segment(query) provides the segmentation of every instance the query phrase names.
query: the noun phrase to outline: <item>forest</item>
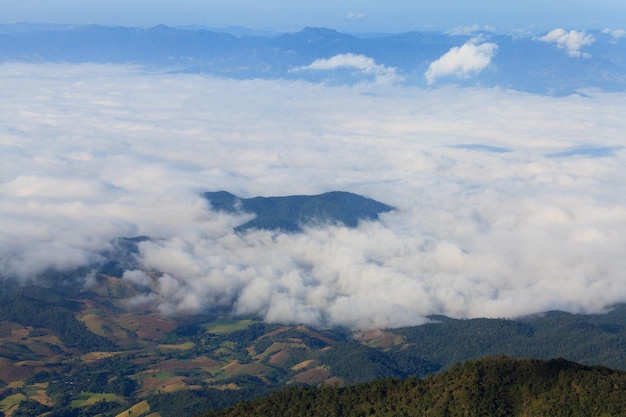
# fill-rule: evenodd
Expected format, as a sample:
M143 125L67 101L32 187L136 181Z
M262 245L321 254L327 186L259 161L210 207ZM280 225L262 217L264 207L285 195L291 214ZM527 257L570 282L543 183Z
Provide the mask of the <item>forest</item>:
M238 404L226 410L207 413L203 417L281 416L348 416L353 417L376 416L521 416L581 417L586 416L626 416L626 398L623 394L626 387L626 373L599 367L587 367L561 359L544 361L529 359L516 359L500 356L469 361L462 365L456 365L444 373L433 375L423 379L412 377L404 380L388 378L342 388L335 386L307 387L291 387L273 393L266 398Z

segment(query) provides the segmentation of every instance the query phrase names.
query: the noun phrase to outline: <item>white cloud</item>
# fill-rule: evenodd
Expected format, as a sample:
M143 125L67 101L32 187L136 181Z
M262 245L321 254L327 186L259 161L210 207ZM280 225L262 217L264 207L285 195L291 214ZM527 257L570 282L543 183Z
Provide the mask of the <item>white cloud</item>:
M626 37L626 30L622 29L617 29L613 30L606 28L607 29L603 29L602 33L610 35L613 37L615 41L623 37Z
M593 97L543 97L497 90L443 88L430 90L391 86L365 96L363 87L329 87L298 82L221 80L197 75L145 74L126 66L0 65L0 145L0 271L29 280L47 267L69 269L96 261L116 237L148 235L156 240L139 243L139 268L125 273L124 279L142 288L143 294L128 303L157 305L164 313L191 312L219 305L231 307L234 313L257 313L269 321L339 324L362 328L419 324L431 313L463 317L510 317L555 309L595 312L625 300L626 186L622 177L626 159L621 132L625 130L626 95L588 92ZM222 188L242 196L308 194L345 189L397 206L398 210L355 229L339 227L314 228L295 235L263 231L239 235L232 231L244 218L213 212L199 193ZM600 157L566 152L586 146L613 150Z
M491 59L497 51L498 47L495 43L486 43L478 44L474 39L469 41L460 47L453 47L445 54L435 61L430 64L425 74L425 77L429 85L434 83L438 78L452 75L457 77L466 78L481 72L491 63Z
M291 71L299 71L316 70L329 71L344 68L354 69L364 74L372 75L375 79L375 83L387 85L402 81L402 77L398 75L395 68L382 65L376 64L375 60L367 56L348 53L346 54L339 54L327 59L318 59L306 66L296 68Z
M588 58L591 56L587 53L580 52L581 47L592 45L595 40L593 36L582 31L570 30L569 32L561 28L557 28L542 37L537 38L540 41L550 43L556 43L558 48L566 49L570 57L579 57Z

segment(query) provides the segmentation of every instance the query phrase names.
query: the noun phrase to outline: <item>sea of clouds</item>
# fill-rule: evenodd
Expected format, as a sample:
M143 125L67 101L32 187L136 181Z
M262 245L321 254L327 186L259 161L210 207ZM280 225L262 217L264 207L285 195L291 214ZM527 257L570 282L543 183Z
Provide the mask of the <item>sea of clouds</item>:
M555 309L577 312L602 312L615 303L626 302L626 202L625 95L586 91L584 95L554 98L497 89L417 88L380 84L335 87L290 81L228 80L195 75L149 73L131 66L2 64L0 70L0 267L1 275L32 283L46 269L70 270L98 262L118 237L149 236L154 239L140 243L136 269L126 271L123 278L145 290L128 304L151 303L167 314L194 312L229 305L236 314L258 314L268 321L372 328L421 324L430 313L461 317L513 317ZM354 229L336 226L312 228L296 235L260 230L238 235L232 231L245 218L213 211L200 193L225 189L242 197L314 194L335 190L355 192L398 208Z

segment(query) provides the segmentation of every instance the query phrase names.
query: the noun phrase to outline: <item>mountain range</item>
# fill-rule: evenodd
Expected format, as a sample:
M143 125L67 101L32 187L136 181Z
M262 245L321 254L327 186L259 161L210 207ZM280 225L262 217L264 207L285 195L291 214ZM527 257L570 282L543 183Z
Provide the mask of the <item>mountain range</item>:
M512 407L535 407L561 404L553 394L585 400L584 407L615 405L613 396L624 398L623 373L588 366L601 365L626 371L626 306L619 306L604 315L582 315L554 312L516 320L488 319L459 320L440 316L431 317L431 323L422 326L367 331L265 323L254 317L237 317L219 309L197 315L165 316L148 304L130 309L127 300L139 290L121 278L99 274L88 288L57 285L55 289L32 286L17 288L0 298L0 412L15 416L192 416L270 394L285 387L310 386L347 387L384 378L409 378L408 382L379 382L356 390L381 386L437 386L437 398L465 396L462 404L451 402L449 410L478 401L478 389L502 398L503 406ZM498 360L458 366L468 360L504 354L512 358L562 358L579 363ZM529 398L511 395L526 385ZM305 391L299 398L316 398L318 391ZM388 387L385 401L393 401L395 388ZM348 392L334 393L341 404ZM604 397L613 399L606 403L593 402ZM279 415L268 410L255 415ZM424 400L436 397L433 390ZM427 379L418 384L414 377Z
M588 88L598 88L608 91L623 91L626 84L626 39L619 31L597 30L587 32L559 30L539 35L501 34L482 31L460 34L425 32L366 35L354 35L325 28L309 27L293 33L261 34L243 30L231 31L239 36L221 31L195 28L176 28L162 25L148 28L127 27L23 25L0 25L0 62L136 64L153 70L204 74L239 79L257 78L301 80L334 84L374 83L383 80L381 73L392 75L391 80L409 85L426 86L433 82L427 75L432 63L449 53L458 57L464 54L467 62L446 69L433 85L457 84L467 86L497 87L543 94L572 94ZM451 65L451 54L444 65Z
M305 415L302 409L323 415L464 415L620 415L624 411L626 356L626 305L617 305L602 315L569 314L558 310L516 319L461 319L431 315L423 326L364 330L265 322L257 316L233 315L233 305L217 304L194 314L167 315L157 308L157 285L168 285L167 273L142 267L138 260L142 245L156 246L153 236L130 236L114 239L98 263L78 270L49 270L37 277L26 277L27 287L0 273L0 413L9 416L192 416L275 393L266 400L242 404L222 415ZM240 28L221 30L159 26L149 28L25 24L0 26L0 62L10 65L69 64L128 64L150 72L198 74L222 78L279 80L362 86L375 92L375 85L397 84L430 88L448 85L510 89L548 95L584 94L587 88L620 93L626 86L626 38L619 32L598 30L570 31L563 29L537 34L410 32L406 33L355 35L324 28L306 28L294 33L257 33ZM354 228L362 221L374 221L394 207L349 192L243 198L225 191L203 193L211 211L243 218L228 238L235 241L254 229L293 233L304 233L307 227L331 224ZM572 149L575 154L611 152L612 147ZM506 152L506 147L484 147L491 152ZM124 274L129 271L140 277L133 281ZM333 410L318 408L330 403Z
M259 317L234 315L229 306L216 306L196 314L164 315L153 302L135 304L131 301L146 294L146 283L125 279L125 271L140 267L134 260L142 244L152 240L148 235L118 239L103 256L106 261L87 270L49 271L37 279L37 285L19 286L5 280L0 293L0 412L14 416L192 416L264 396L288 386L328 386L331 391L302 389L280 391L268 400L239 406L223 415L296 415L299 411L277 411L273 407L306 407L319 395L335 398L319 404L343 410L367 406L368 415L390 415L382 412L399 393L409 390L418 403L406 403L407 410L416 408L429 415L440 409L429 398L462 398L445 404L448 410L478 410L494 401L480 401L479 389L500 399L505 415L517 415L524 410L541 414L544 406L558 407L559 401L546 399L557 393L571 403L584 390L585 403L574 403L575 410L609 412L620 404L613 398L615 392L623 393L623 373L564 362L513 361L501 358L460 366L456 364L488 356L507 355L512 358L565 359L587 365L601 365L626 371L626 306L619 305L603 315L580 315L554 311L514 320L480 318L461 320L443 316L431 316L425 325L392 329L355 330L339 327L316 328L299 324L264 323ZM255 216L252 220L245 216L236 231L242 233L252 229L278 230L290 233L302 233L304 225L337 224L353 228L362 220L375 221L380 214L394 209L388 205L349 192L332 192L316 195L241 198L225 191L203 193L213 211ZM376 404L364 402L362 396L383 386L386 393ZM337 389L376 380L372 384L342 392ZM304 403L273 399L297 395ZM528 397L514 398L511 393L523 388ZM146 277L161 278L161 271L145 271ZM405 382L380 382L380 378L403 378ZM488 380L475 382L486 375ZM448 371L440 376L427 376Z

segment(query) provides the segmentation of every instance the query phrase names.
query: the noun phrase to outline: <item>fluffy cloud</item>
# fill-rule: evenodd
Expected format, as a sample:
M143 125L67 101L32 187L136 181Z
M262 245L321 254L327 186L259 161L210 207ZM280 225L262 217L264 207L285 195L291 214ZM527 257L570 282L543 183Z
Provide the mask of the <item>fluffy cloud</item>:
M420 324L428 314L446 314L458 317L511 317L554 309L576 312L599 312L616 303L625 301L626 191L622 173L626 160L621 132L625 130L625 95L588 93L589 97L543 97L497 90L443 88L430 90L392 86L329 87L298 82L221 80L194 75L147 74L126 66L0 65L0 146L0 261L1 273L28 281L49 267L65 271L97 261L117 237L153 236L154 240L139 243L138 265L123 276L143 292L128 304L151 303L170 315L229 305L234 314L259 314L269 321L352 326L362 328ZM242 196L308 194L343 189L371 197L399 208L376 223L364 223L354 230L336 226L310 229L294 235L263 231L235 234L232 229L247 218L213 211L199 193L222 188ZM579 149L608 149L612 151L588 154Z
M438 78L451 75L463 78L469 77L482 71L491 63L491 59L496 53L498 48L496 44L486 42L479 45L475 39L469 41L460 47L454 47L438 59L430 64L424 75L429 85L434 83Z
M570 30L569 32L561 28L557 28L542 37L537 38L540 41L550 43L556 43L558 48L566 49L570 57L580 57L587 58L591 56L587 53L580 52L581 47L592 45L595 40L593 36L582 31Z
M402 81L402 77L398 75L395 68L377 64L374 59L361 55L349 53L347 54L339 54L327 59L317 59L309 65L293 69L292 71L306 71L310 70L317 71L319 70L328 71L345 68L350 69L354 69L364 74L373 75L376 84L391 84Z

